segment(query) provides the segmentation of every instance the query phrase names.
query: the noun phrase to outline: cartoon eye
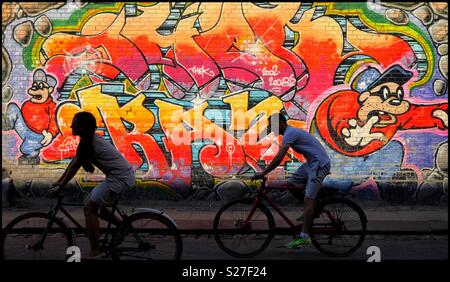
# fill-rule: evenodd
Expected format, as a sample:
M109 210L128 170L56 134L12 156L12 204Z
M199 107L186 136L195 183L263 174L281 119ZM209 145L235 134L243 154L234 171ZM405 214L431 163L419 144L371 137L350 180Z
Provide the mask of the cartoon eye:
M398 88L397 91L397 96L399 100L403 100L404 96L404 92L402 88Z
M390 93L389 89L386 87L384 87L382 91L383 99L385 100L389 97Z
M42 82L40 82L39 85L39 89L44 89L44 86Z

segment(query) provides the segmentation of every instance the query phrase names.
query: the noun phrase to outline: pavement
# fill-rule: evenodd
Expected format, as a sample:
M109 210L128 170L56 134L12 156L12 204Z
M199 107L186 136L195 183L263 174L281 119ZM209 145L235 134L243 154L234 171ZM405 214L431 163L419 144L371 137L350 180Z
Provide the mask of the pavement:
M448 235L448 205L433 206L415 205L394 205L384 202L362 202L357 202L362 208L366 214L368 221L367 226L368 234L391 234L395 235L410 234L425 234ZM188 233L211 233L214 218L216 213L225 202L221 201L167 201L145 200L135 200L131 202L124 201L119 204L120 208L130 214L134 207L140 208L145 207L162 210L177 223L178 228L183 232ZM50 199L41 198L30 200L24 208L2 206L2 228L14 218L26 212L37 211L47 212L54 200ZM302 211L302 205L300 204L287 204L279 206L284 213L293 221ZM73 217L83 225L84 223L84 215L81 207L66 207ZM287 230L288 225L272 210L274 216L276 221L276 227ZM67 223L69 220L63 220Z

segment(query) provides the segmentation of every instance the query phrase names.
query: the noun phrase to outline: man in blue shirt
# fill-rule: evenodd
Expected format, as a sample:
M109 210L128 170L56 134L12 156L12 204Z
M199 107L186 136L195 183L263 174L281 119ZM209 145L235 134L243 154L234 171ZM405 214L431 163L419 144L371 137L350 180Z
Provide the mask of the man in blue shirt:
M287 121L284 114L276 113L270 116L269 120L268 133L272 132L276 135L283 134L283 141L278 153L267 167L261 172L255 174L254 179L259 179L263 177L274 169L279 165L290 148L304 156L307 160L288 180L289 185L294 188L289 191L298 198L302 196L299 190L306 188L304 200L304 211L303 215L304 219L302 232L292 241L286 246L289 248L298 248L312 244L309 236L310 228L314 212L314 201L322 185L323 180L330 172L330 160L324 148L318 140L313 137L310 133L304 130L292 127L287 125Z

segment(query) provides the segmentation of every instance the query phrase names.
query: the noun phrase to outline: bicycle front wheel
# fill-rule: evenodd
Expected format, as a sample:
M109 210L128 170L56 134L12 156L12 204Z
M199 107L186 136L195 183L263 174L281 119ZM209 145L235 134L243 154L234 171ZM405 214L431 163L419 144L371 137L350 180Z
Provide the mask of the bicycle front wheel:
M69 230L62 221L56 218L51 227L48 229L49 219L47 213L28 213L20 216L11 221L5 228L2 233L1 240L1 247L2 245L1 256L2 260L66 260L66 252L69 246L73 246L73 239ZM44 231L48 232L43 241L44 235Z
M313 245L322 253L328 256L335 257L343 257L348 256L358 249L364 240L366 233L366 227L367 219L362 209L355 203L347 199L341 198L331 198L324 201L318 208L317 215L313 222L311 236Z
M246 221L255 199L240 199L231 202L223 206L218 212L215 217L213 225L214 237L219 247L226 253L237 258L246 258L256 256L265 250L269 245L274 236L275 226L274 218L268 208L264 205L259 203L250 219Z
M183 246L181 236L175 224L168 218L160 214L148 212L143 212L131 215L126 221L124 221L115 233L112 242L112 259L117 260L178 260L181 258Z

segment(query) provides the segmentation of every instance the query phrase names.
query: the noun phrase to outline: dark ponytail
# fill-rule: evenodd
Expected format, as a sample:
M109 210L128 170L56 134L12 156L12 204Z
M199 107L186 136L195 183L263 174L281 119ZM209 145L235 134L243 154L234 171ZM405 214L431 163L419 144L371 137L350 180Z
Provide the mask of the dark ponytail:
M96 129L96 120L94 116L89 112L79 112L73 117L76 118L79 125L82 129L80 133L80 142L77 149L77 155L81 157L82 162L82 166L86 172L94 172L94 168L92 164L93 158L95 153L93 145L93 140Z

